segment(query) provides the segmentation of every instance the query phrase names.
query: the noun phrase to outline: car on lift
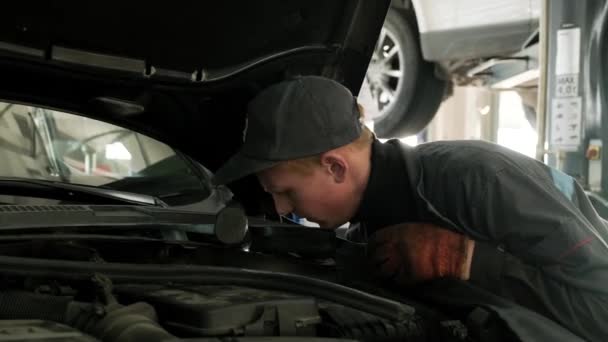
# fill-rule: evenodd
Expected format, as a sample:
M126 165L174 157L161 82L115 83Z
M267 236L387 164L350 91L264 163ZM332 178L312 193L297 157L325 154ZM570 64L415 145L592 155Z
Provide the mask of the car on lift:
M377 42L360 95L367 105L377 135L381 137L398 137L418 133L431 121L443 100L450 95L453 85L484 85L483 73L471 74L471 70L489 59L506 58L521 50L537 31L541 3L537 0L493 0L489 1L469 0L393 0Z

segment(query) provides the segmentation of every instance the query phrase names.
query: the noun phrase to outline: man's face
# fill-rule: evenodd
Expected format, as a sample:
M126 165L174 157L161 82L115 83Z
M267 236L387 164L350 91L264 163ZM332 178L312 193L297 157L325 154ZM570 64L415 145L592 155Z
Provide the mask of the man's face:
M353 185L351 181L337 180L334 174L321 165L312 167L309 173L295 170L282 163L258 173L258 178L264 190L272 195L277 212L281 215L293 213L310 221L317 223L323 228L336 228L349 220L357 208L358 204L358 199L353 198Z

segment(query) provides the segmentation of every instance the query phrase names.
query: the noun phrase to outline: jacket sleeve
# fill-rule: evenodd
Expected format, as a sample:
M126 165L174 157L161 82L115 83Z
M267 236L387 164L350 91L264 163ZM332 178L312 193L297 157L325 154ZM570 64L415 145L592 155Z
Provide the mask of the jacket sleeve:
M593 209L581 187L570 177L548 168L546 178L541 172L523 176L519 170L506 168L485 180L486 187L478 190L478 204L463 209L461 217L466 226L488 239L477 244L474 254L471 275L472 282L554 319L578 334L594 341L607 340L608 330L602 322L608 315L608 248L605 241L606 226Z
M461 217L468 217L470 222L464 225L486 237L487 242L493 244L529 264L538 267L551 276L565 281L574 286L591 290L599 289L597 282L603 282L605 287L608 274L608 246L605 239L608 234L605 225L593 209L580 185L567 175L554 172L557 176L551 178L549 168L547 176L532 173L522 176L520 170L505 168L487 180L484 188L477 191L479 198L477 204L462 208L466 213Z
M523 262L509 253L497 249L490 244L481 242L476 244L471 270L470 282L501 297L509 299L516 303L534 311L557 322L579 336L583 337L589 341L606 341L608 337L608 328L604 323L604 317L608 317L608 297L604 294L594 291L587 291L567 284L547 274L542 268Z

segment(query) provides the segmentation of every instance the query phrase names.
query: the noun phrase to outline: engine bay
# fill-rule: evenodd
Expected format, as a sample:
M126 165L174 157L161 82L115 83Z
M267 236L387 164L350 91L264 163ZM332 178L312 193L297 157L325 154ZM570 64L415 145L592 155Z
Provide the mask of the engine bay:
M239 235L237 244L231 243L233 235L224 234L220 240L214 231L206 232L207 216L154 209L92 206L76 208L65 215L57 215L66 208L42 207L5 207L3 234L0 241L0 341L293 341L470 341L466 326L461 322L390 293L369 282L362 245L338 238L332 231L281 225L251 224L245 237ZM138 224L144 214L150 218L148 223ZM230 227L240 220L229 219Z
M348 271L339 265L339 258L330 262L299 257L229 249L217 247L193 248L172 246L168 249L138 241L107 246L108 241L22 241L0 244L0 266L2 277L0 288L0 341L170 341L175 340L222 341L463 341L467 336L466 327L458 320L430 319L411 306L341 284L337 281ZM114 252L114 259L106 257L116 248L123 249L122 253ZM361 270L352 269L353 274Z
M37 286L36 291L4 290L0 294L0 341L30 340L43 341L162 341L178 340L217 341L223 340L236 341L282 340L293 341L429 341L439 337L429 335L430 328L419 317L414 316L402 321L392 321L342 305L304 295L235 285L139 284L117 284L109 294L110 284L103 276L97 275L88 288L84 287L79 290L57 283Z

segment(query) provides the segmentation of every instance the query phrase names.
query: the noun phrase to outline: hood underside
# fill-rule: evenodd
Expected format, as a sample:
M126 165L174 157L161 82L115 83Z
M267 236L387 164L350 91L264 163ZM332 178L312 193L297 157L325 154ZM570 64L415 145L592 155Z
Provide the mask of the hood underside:
M3 100L30 103L101 119L145 134L167 143L193 157L213 171L239 147L247 102L260 90L270 84L294 75L315 74L333 78L343 83L356 95L364 77L368 62L389 5L389 0L296 1L266 0L262 1L169 2L115 1L96 3L72 1L23 1L6 6L0 26L0 71L4 81L0 85L0 96Z

